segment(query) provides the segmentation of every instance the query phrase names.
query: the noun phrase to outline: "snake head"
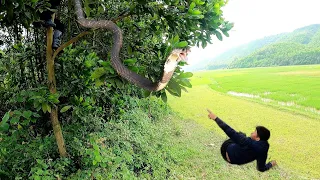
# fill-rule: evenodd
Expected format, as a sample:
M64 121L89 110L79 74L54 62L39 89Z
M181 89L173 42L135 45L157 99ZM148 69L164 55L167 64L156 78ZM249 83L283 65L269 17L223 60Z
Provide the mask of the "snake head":
M185 48L181 49L174 49L171 54L174 54L178 56L178 57L177 61L180 62L180 61L185 62L187 63L188 59L187 56L189 52L191 52L189 48Z

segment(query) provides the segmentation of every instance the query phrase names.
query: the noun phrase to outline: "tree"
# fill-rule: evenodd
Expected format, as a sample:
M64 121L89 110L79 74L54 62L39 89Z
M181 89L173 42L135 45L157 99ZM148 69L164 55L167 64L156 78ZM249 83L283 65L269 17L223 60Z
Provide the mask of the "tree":
M0 9L0 19L3 30L9 33L15 32L16 37L5 42L5 54L14 51L14 53L26 53L24 46L40 53L35 53L28 59L18 58L20 65L20 75L24 80L17 85L14 71L4 72L3 88L7 90L11 88L16 89L12 94L19 94L18 88L27 91L32 91L35 95L18 95L23 98L13 103L3 102L7 105L2 112L8 112L11 108L16 109L27 108L20 111L28 111L40 115L39 119L45 119L47 112L51 113L52 125L57 127L56 133L63 137L57 120L58 106L62 112L83 103L88 108L94 106L109 110L112 105L112 99L116 98L121 99L119 93L126 93L141 97L143 93L139 88L133 87L116 74L109 63L110 57L110 50L113 43L110 32L93 29L89 30L78 26L76 19L71 16L75 12L71 1L64 2L58 13L61 20L67 24L68 29L65 39L70 39L72 35L79 34L63 45L53 54L50 45L52 29L47 29L47 37L46 56L48 68L48 78L44 76L43 65L45 58L41 50L44 46L38 46L39 42L43 42L44 33L29 28L32 21L37 19L39 11L51 7L47 4L35 1L20 1L17 5L12 1L6 1ZM115 0L107 1L93 0L95 1L84 0L83 7L87 19L111 19L124 33L123 45L119 55L127 67L133 71L154 81L160 77L163 68L162 66L173 47L196 46L206 47L207 43L211 43L211 39L215 36L222 41L222 34L228 37L228 32L233 25L223 19L221 8L226 2L222 0L183 0L147 1L143 0L131 1ZM166 100L166 91L176 96L181 96L181 91L191 86L189 79L193 74L185 72L179 66L165 90L151 93ZM107 88L111 95L109 103L99 97L92 94L99 88ZM48 81L50 93L46 92L40 97L32 89L39 88L46 84ZM62 53L58 54L63 48L67 48L67 53L80 55L73 59L74 63L69 63L70 59ZM58 61L57 75L57 82L55 82L54 75L55 57ZM60 148L65 146L61 140L59 145L60 156L66 156L66 151ZM3 121L1 125L5 131L9 129L7 121ZM32 103L32 107L24 107L21 103ZM7 55L2 58L3 63L11 57ZM19 111L10 114L10 118L14 118ZM84 46L88 49L77 49L78 46ZM30 14L21 19L23 13ZM77 113L77 108L73 108L73 113ZM84 51L86 55L84 57L80 56ZM87 36L78 41L83 35ZM84 62L84 64L77 64L77 62ZM56 92L55 83L58 87ZM18 43L21 48L17 48ZM42 109L43 113L38 112ZM78 65L80 69L74 66Z

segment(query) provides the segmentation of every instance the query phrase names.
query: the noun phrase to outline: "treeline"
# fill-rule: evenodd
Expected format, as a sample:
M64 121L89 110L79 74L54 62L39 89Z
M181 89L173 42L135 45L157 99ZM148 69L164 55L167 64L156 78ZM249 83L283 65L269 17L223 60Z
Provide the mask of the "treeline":
M253 41L249 43L231 49L225 52L213 59L205 65L202 69L206 69L210 70L228 68L242 68L257 67L280 66L296 65L319 64L320 44L320 24L315 24L313 25L307 26L297 29L292 32L288 33L283 33L271 36L265 37L261 39Z
M228 68L242 68L257 67L280 66L298 65L313 64L320 64L320 48L311 48L308 46L296 43L279 43L277 44L273 44L257 51L248 56L234 60L233 62L229 64Z

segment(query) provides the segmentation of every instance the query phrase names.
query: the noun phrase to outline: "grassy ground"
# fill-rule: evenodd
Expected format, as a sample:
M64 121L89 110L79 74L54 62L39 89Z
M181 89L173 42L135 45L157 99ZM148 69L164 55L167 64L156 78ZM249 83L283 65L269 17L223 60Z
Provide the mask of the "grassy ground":
M286 179L292 177L282 172L289 172L289 174L299 174L299 180L303 177L316 178L320 178L320 159L319 155L320 143L320 137L319 133L320 121L304 116L285 111L242 99L237 98L215 91L204 85L197 85L190 89L190 93L184 93L182 98L168 97L169 105L185 119L191 119L206 128L199 128L193 131L194 127L183 126L182 129L188 128L186 140L181 139L181 143L190 144L190 150L186 150L186 156L192 157L186 160L185 164L177 169L182 172L187 168L194 168L195 171L199 171L198 175L204 168L204 176L217 177L224 179L232 178L243 179L258 179L262 176L267 179L269 178L276 179L280 177ZM271 173L261 174L256 171L253 164L246 166L226 166L219 154L219 147L222 141L226 137L222 131L215 124L208 120L207 115L206 108L209 108L235 129L250 134L254 129L256 125L263 125L267 127L271 130L271 134L269 156L268 160L277 160L280 170L275 172L271 171ZM220 137L200 134L204 129L211 130ZM211 147L212 154L204 145L211 143L215 145ZM189 171L181 174L188 177L192 176ZM195 168L199 165L193 165L194 162L202 164L199 168ZM182 120L181 123L189 123L189 120ZM215 166L216 162L219 165Z
M172 145L171 152L177 161L171 173L172 175L170 179L217 179L221 180L242 179L246 180L250 179L306 179L293 173L288 173L280 167L273 168L267 172L262 173L256 170L256 164L252 163L241 166L235 166L227 164L222 158L220 154L220 146L225 139L213 131L203 127L193 120L187 119L172 118L167 120L167 125L174 127L171 133L171 141Z
M210 84L211 88L217 91L227 93L225 92L231 91L251 94L258 95L262 98L272 99L277 101L286 102L292 102L286 105L289 106L293 106L294 104L302 106L315 108L319 110L320 108L320 65L314 65L310 66L296 66L282 67L260 68L242 69L224 70L200 72L196 73L193 79L193 85Z

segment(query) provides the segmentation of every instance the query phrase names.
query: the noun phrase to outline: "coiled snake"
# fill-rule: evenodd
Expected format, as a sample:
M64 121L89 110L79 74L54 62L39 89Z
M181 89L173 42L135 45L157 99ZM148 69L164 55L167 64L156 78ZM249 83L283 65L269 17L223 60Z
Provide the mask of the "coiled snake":
M122 34L121 30L116 24L109 20L89 20L85 18L83 12L82 7L81 0L75 0L75 7L77 19L79 24L84 27L89 28L101 28L109 30L113 33L113 45L111 51L111 64L120 76L132 83L140 87L150 91L158 91L162 89L167 85L171 78L178 64L178 62L187 60L187 55L188 49L174 49L168 57L165 63L162 77L158 82L154 82L128 69L120 60L119 55L123 40Z

